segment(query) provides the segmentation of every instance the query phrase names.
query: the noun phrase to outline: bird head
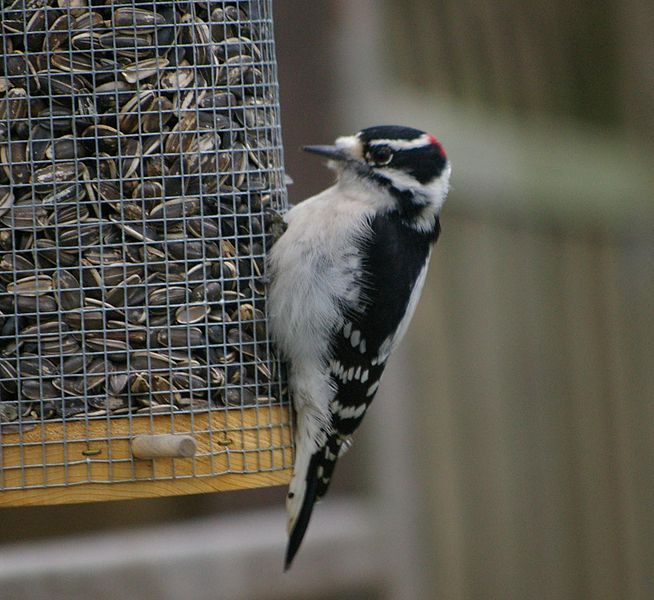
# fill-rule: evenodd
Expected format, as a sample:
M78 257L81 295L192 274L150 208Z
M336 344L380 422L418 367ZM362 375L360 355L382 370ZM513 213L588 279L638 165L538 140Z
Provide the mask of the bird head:
M417 209L422 208L437 215L445 199L449 186L450 164L441 144L433 135L417 129L400 126L377 126L361 130L354 135L338 137L333 145L305 146L303 150L329 158L328 166L337 172L339 179L349 185L361 184L368 190L377 188L394 201L412 205Z

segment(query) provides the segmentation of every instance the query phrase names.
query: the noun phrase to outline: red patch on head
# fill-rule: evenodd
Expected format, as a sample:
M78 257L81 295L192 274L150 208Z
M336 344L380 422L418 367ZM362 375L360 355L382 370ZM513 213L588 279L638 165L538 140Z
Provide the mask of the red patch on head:
M440 143L436 137L431 134L426 134L427 138L432 145L436 146L439 150L441 155L445 157L445 153L442 144Z

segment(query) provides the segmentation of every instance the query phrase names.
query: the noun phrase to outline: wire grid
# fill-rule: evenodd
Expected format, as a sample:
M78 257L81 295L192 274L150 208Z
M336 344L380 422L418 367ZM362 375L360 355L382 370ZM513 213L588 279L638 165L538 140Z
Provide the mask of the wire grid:
M271 435L290 423L273 423L273 410L288 402L266 330L264 267L277 212L286 209L271 0L231 2L192 1L17 0L2 4L0 78L0 490L83 483L129 481L135 477L134 459L123 446L137 432L184 431L209 437L189 468L153 469L153 479L281 469L290 467L289 435ZM255 460L246 460L230 447L236 436L254 435ZM101 442L111 442L102 453L92 449Z

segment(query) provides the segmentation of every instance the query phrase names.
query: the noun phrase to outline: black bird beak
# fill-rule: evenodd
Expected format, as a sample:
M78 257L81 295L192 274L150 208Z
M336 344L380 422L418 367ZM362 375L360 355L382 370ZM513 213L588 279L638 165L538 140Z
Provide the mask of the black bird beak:
M309 146L302 146L304 151L327 157L332 160L343 161L351 160L351 157L342 150L335 146L325 145L311 145Z

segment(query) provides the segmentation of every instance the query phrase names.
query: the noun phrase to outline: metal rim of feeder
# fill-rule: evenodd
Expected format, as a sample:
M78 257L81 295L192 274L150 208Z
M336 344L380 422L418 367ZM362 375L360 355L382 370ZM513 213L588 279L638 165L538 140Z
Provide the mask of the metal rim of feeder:
M282 434L256 445L272 427L270 415L287 406L281 373L266 332L264 268L274 214L286 207L270 0L231 1L79 0L16 0L2 8L0 60L0 453L0 491L93 482L128 482L134 478L134 458L127 447L136 434L205 434L190 468L152 469L150 479L287 469L290 465L288 412L276 416ZM245 459L245 437L257 455L254 463ZM59 443L60 453L50 457L47 449Z

